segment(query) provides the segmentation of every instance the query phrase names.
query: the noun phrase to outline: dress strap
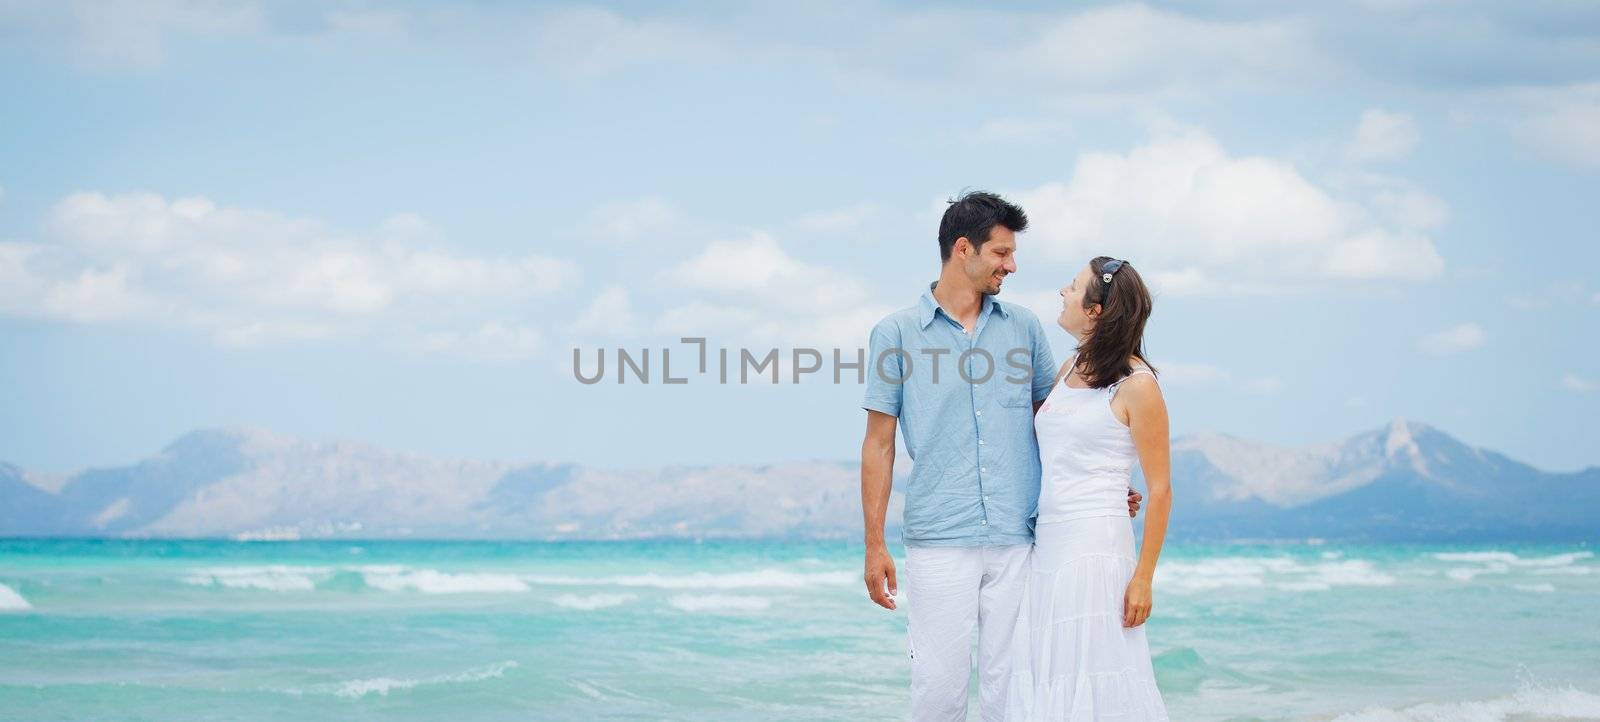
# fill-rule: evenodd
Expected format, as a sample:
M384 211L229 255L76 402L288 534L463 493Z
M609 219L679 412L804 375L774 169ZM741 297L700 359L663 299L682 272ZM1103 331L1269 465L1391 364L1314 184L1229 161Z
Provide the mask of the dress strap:
M1124 382L1137 375L1149 375L1154 377L1154 373L1150 370L1148 366L1142 364L1138 364L1133 366L1130 373L1107 387L1109 391L1113 392Z
M1062 366L1057 373L1054 385L1064 385L1067 377L1073 368L1078 357L1078 353L1074 353Z

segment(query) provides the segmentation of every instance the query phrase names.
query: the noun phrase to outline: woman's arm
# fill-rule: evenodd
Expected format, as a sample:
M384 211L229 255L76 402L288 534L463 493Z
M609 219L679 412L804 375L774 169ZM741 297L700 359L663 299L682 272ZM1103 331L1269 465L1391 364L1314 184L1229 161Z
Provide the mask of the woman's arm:
M1153 600L1152 585L1158 558L1162 548L1171 510L1169 425L1167 411L1159 386L1151 376L1139 375L1125 381L1120 390L1126 398L1130 430L1145 477L1149 498L1140 555L1125 597L1124 626L1131 627L1141 625L1149 616Z

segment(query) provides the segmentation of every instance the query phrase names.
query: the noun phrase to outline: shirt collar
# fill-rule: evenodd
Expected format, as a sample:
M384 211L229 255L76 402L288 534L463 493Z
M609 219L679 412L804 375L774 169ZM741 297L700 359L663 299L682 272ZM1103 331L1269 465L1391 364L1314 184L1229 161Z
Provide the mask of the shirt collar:
M938 313L944 312L933 295L933 290L937 284L937 280L929 284L928 288L921 296L919 306L920 314L919 319L922 328L926 329L932 322ZM981 319L984 314L992 310L1002 317L1009 317L1009 311L1004 303L997 300L990 294L983 294L979 317Z

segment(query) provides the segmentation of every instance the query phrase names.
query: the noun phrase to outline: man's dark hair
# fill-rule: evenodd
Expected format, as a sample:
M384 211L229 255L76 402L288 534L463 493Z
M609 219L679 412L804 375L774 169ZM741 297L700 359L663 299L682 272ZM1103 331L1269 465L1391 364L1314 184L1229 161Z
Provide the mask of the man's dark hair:
M998 195L984 191L971 191L950 202L941 221L939 235L941 261L948 261L958 238L967 237L976 251L989 240L992 228L999 224L1017 234L1027 229L1028 221L1024 211L1018 206L1003 199Z

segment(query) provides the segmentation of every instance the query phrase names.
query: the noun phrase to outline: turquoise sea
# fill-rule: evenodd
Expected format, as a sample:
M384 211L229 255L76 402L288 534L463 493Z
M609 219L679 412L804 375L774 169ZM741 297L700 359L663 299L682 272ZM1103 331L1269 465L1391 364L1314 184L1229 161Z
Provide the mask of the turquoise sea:
M11 720L458 720L545 719L822 720L906 718L908 675L903 614L872 607L860 582L861 548L844 542L612 542L588 543L90 541L0 541L0 718ZM1365 546L1305 543L1168 546L1158 572L1154 613L1148 628L1160 684L1174 720L1600 720L1600 561L1589 547L1505 545Z

